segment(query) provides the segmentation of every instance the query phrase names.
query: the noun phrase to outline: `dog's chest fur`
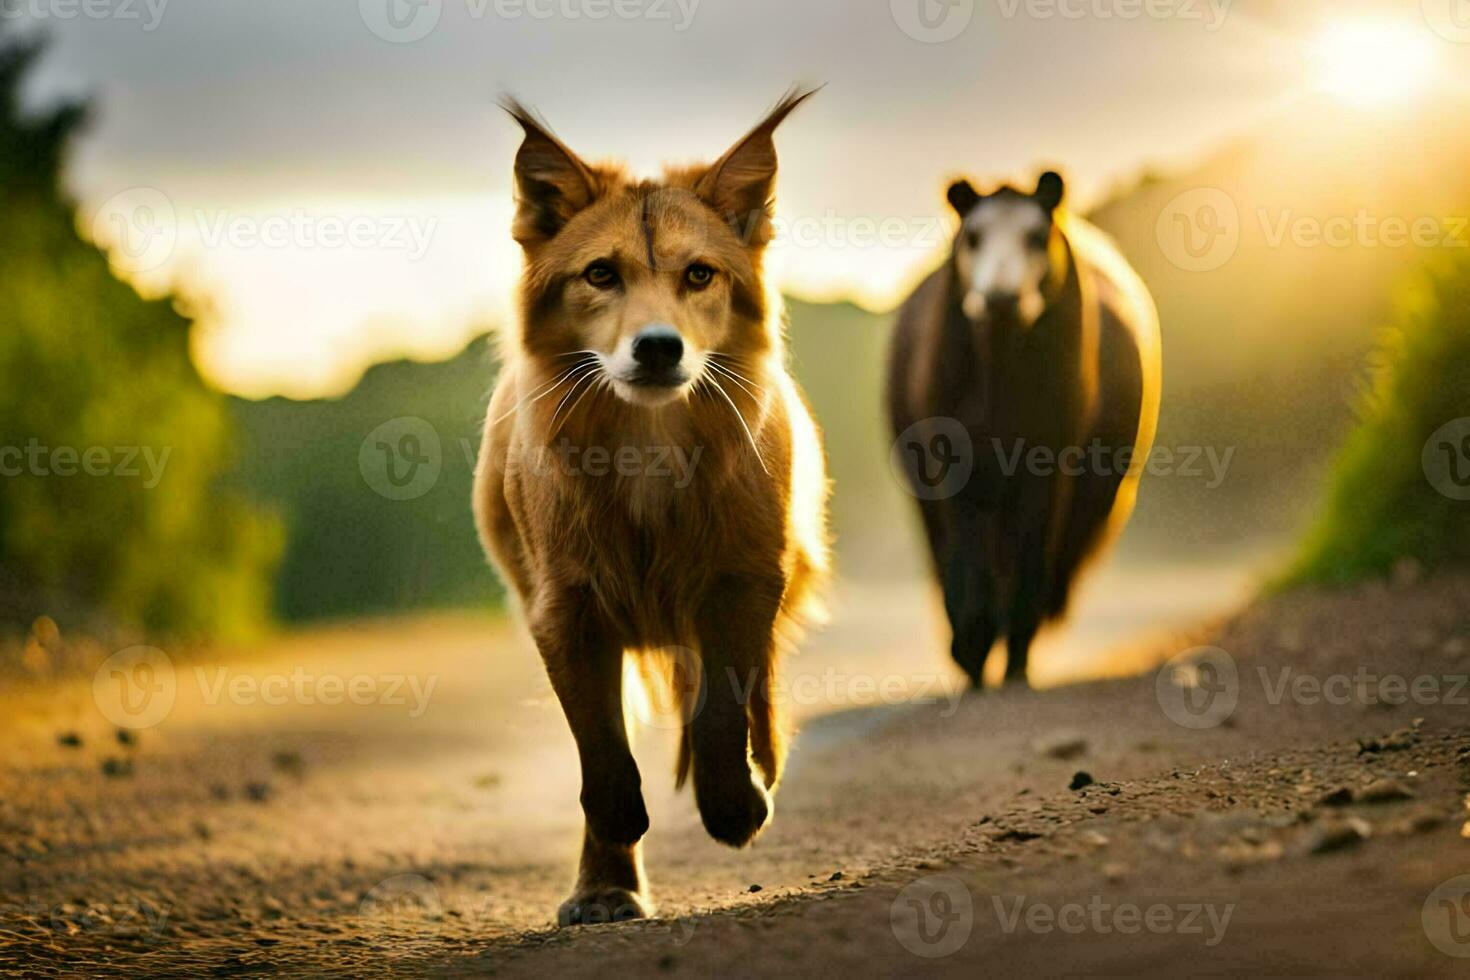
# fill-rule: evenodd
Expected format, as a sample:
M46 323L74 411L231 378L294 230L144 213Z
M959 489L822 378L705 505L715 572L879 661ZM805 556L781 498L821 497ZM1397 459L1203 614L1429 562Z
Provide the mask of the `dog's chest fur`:
M604 441L609 467L575 466L558 474L554 528L558 542L555 561L562 572L589 587L606 615L631 646L693 645L691 615L699 608L724 554L728 554L733 517L741 506L719 473L729 468L718 447L703 444L692 427L676 423L670 426L651 419L647 425L620 430L616 442Z

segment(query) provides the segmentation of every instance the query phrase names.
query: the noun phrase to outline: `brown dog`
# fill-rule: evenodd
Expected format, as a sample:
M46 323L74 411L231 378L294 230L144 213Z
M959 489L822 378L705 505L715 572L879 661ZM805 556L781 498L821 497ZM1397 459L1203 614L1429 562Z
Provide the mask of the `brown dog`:
M624 653L674 661L681 688L684 739L677 780L692 773L697 804L708 833L733 847L749 843L768 821L785 748L772 686L778 648L810 605L827 568L825 513L827 486L818 431L786 367L778 304L767 295L761 271L777 165L772 132L808 94L792 93L713 165L668 169L660 181L636 181L614 166L586 164L513 101L506 107L525 132L515 163L518 208L512 233L525 252L518 332L505 338L505 366L490 405L475 489L476 517L485 546L519 600L579 749L586 828L577 888L559 910L562 924L648 915L639 846L648 822L622 707Z

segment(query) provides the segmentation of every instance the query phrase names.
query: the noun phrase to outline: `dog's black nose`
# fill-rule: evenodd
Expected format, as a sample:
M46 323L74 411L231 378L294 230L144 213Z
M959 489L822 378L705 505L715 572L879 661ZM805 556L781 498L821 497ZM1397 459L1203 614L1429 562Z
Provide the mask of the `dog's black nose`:
M643 329L635 336L632 346L632 356L640 366L654 372L665 372L677 366L682 358L684 347L680 334L669 324L654 324Z
M985 294L987 312L993 317L1004 319L1013 317L1019 312L1020 298L1018 293L1006 291L995 291Z

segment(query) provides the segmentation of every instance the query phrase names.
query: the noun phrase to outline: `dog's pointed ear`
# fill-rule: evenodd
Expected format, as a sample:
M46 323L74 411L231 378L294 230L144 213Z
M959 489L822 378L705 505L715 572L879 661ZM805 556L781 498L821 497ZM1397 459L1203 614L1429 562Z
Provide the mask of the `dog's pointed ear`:
M1047 171L1040 176L1033 198L1048 211L1053 211L1060 206L1065 196L1065 184L1063 178L1057 173L1053 171Z
M512 229L512 237L525 248L550 239L578 212L594 201L597 184L589 167L528 110L512 97L506 97L501 102L502 107L522 127L524 138L517 152L514 164L517 210Z
M961 218L967 215L981 199L981 195L977 192L967 179L960 178L950 185L946 194L948 202Z
M695 194L730 223L748 246L763 246L769 238L770 207L772 203L777 167L777 157L773 137L776 128L799 105L819 89L801 90L794 88L787 92L767 116L705 171L695 184Z

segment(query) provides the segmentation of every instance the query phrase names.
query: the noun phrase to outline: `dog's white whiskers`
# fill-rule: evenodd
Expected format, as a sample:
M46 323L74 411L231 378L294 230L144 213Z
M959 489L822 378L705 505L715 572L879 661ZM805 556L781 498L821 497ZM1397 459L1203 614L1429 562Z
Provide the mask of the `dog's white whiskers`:
M582 367L590 363L595 363L594 359L590 358L584 361L579 361L559 373L550 381L545 383L519 401L506 412L489 424L492 426L497 425L528 405L540 400L550 394L573 373Z
M714 361L709 361L708 366L729 378L744 390L756 401L760 401L762 396L768 395L763 387L738 373L727 368Z
M770 472L766 465L752 432L738 408L728 394L711 375L703 375L701 380L708 383L727 403L738 420L763 471L769 476Z
M576 409L580 403L591 392L600 390L600 382L606 380L605 376L595 371L590 375L584 376L578 383L591 376L592 382L585 387L582 392L571 404L567 411L566 417L562 420L561 424L552 431L548 440L553 439L559 434L561 426L565 426L575 414ZM555 422L555 416L552 421Z
M557 405L547 429L547 442L553 439L558 431L557 420L563 408L576 392L583 382L597 375L601 367L595 363L583 365L586 370L574 379L570 387Z

